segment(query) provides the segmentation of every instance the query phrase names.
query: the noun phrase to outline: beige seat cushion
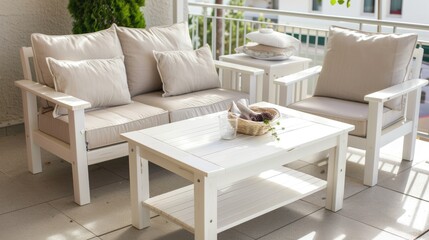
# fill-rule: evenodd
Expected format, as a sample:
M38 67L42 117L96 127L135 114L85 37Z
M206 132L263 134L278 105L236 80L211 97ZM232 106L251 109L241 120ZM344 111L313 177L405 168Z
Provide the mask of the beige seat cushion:
M213 89L195 92L187 94L162 98L162 91L153 92L140 95L134 97L133 100L164 109L169 111L170 121L173 122L216 112L227 110L231 102L243 98L248 99L248 94L230 90L216 88L218 89Z
M368 111L368 104L331 98L321 97L311 97L290 105L287 107L300 111L308 113L354 125L356 129L349 133L356 136L365 137L367 133ZM383 128L384 128L402 119L402 111L392 110L384 106L383 113Z
M89 149L93 149L122 142L124 141L119 137L121 133L147 128L168 123L168 114L165 110L140 103L135 102L130 104L98 110L91 111L85 113L85 124L87 147ZM68 116L62 116L58 118L53 118L51 111L43 114L39 114L39 129L43 132L59 139L65 142L69 143L68 123Z
M408 66L414 50L417 39L417 34L376 34L336 27L331 27L329 34L329 39L323 65L315 91L315 96L331 97L341 99L360 102L364 102L364 96L369 94L400 83L404 81ZM399 98L393 101L384 104L391 109L401 109L401 99Z
M187 50L193 50L192 43L189 34L187 23L185 22L169 26L153 27L146 29L119 27L117 29L118 36L120 40L125 58L125 63L127 74L129 88L131 96L153 91L157 91L162 89L162 83L157 68L156 62L153 55L153 50L160 51Z

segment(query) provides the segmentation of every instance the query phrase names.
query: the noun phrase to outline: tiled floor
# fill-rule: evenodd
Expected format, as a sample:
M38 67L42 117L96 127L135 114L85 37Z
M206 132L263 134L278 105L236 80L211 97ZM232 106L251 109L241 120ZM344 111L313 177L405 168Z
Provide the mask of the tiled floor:
M0 137L0 240L49 239L47 240L80 239L126 240L130 239L151 240L182 240L193 239L193 235L158 216L152 215L152 226L143 230L137 230L130 225L130 208L128 170L128 163L126 157L90 167L90 175L92 204L80 207L73 203L71 172L69 164L50 154L43 152L44 170L42 174L32 175L26 169L25 142L23 133L13 133L16 135ZM379 174L380 180L377 186L369 188L362 185L364 154L361 150L349 149L346 176L345 200L343 209L335 213L323 209L325 192L321 191L296 202L238 226L219 234L219 240L250 240L254 239L269 240L302 239L421 239L429 240L429 160L429 142L418 141L415 162L401 162L401 141L397 141L383 148ZM151 186L151 194L156 195L189 184L186 180L176 176L152 164L150 168ZM326 178L326 164L325 160L315 161L296 161L291 167L318 177Z

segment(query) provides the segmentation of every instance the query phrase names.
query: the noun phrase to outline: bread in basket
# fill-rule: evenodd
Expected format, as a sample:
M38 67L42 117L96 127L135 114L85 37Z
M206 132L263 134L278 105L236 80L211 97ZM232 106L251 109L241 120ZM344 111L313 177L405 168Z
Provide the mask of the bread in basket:
M280 112L277 109L273 108L267 108L251 106L249 108L253 111L257 113L261 113L266 112L272 115L272 119L268 122L247 120L242 118L238 118L238 121L237 132L243 134L257 136L262 135L268 132L272 127L273 123L274 123L278 120L280 116ZM234 114L230 112L231 116L232 115Z

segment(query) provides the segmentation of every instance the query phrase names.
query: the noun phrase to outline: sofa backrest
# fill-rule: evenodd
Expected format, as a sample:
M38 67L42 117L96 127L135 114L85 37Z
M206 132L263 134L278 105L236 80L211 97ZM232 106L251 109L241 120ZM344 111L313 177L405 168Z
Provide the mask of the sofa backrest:
M153 51L193 50L192 43L190 38L187 23L183 22L169 26L154 27L146 29L119 27L114 24L108 29L92 33L71 35L48 35L37 33L31 34L34 68L38 82L54 89L54 83L46 61L47 56L59 60L77 60L100 59L107 59L124 56L128 85L131 96L163 89L162 88L162 83L156 66L156 62L153 55Z
M117 27L117 32L125 58L125 64L127 73L128 85L131 96L154 91L161 90L162 88L162 84L160 76L157 69L157 65L152 51L155 51L193 50L192 42L189 33L187 23L183 22L169 26L152 27L148 29L135 28Z
M112 26L111 28L93 33L70 35L48 35L37 33L31 34L31 39L33 50L35 68L38 82L54 88L53 79L47 65L46 58L51 57L58 60L75 60L98 59L107 59L123 56L122 49L117 35L115 26Z

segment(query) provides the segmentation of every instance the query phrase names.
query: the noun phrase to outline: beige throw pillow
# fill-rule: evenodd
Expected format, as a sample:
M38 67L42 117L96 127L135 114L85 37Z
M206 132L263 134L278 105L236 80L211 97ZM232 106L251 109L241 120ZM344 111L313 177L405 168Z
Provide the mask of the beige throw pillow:
M46 58L49 57L60 60L74 60L97 59L108 59L121 56L123 55L120 43L114 25L111 28L93 33L73 35L48 35L36 33L31 35L31 40L33 49L36 68L36 74L39 82L53 88L54 86L53 79L47 65Z
M279 48L251 42L243 46L240 46L234 50L238 53L243 53L249 56L257 59L268 60L284 60L290 58L297 50L295 47Z
M400 83L404 81L407 70L417 39L417 34L375 34L337 27L331 27L329 33L329 39L322 69L315 91L315 96L321 96L330 97L359 102L364 102L364 96L370 93L375 92ZM386 106L393 109L399 109L401 104L401 99L397 99L386 103Z
M203 47L194 51L170 51L162 52L154 51L153 54L157 63L157 67L162 80L164 93L163 97L178 95L202 90L220 87L220 83L212 57L210 46L206 45Z
M132 96L153 91L160 90L162 87L161 79L156 68L156 63L153 57L153 50L160 51L187 50L191 50L193 49L191 40L189 34L187 23L179 23L171 26L155 27L147 29L143 29L120 27L117 30L124 54L130 92Z
M98 59L77 61L59 60L51 58L47 58L49 69L53 77L56 91L62 92L86 101L91 102L91 108L97 108L113 106L127 104L131 103L131 99L127 84L126 72L123 57L109 59ZM67 109L56 107L54 113L54 117L61 115L67 114Z

